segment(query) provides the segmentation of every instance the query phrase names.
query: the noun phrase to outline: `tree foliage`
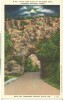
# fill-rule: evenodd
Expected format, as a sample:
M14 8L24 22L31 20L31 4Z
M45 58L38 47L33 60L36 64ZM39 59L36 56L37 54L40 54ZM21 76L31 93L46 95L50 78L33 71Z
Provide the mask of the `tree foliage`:
M51 37L50 39L44 38L46 39L41 40L37 45L37 51L36 51L38 55L44 58L48 58L49 60L54 60L57 59L55 60L59 59L60 54L59 56L60 48L60 38L59 34L60 36L59 31L58 29ZM51 59L49 59L49 58L50 58Z
M42 65L41 70L41 77L44 78L49 78L50 80L51 81L59 85L60 83L60 33L59 29L54 33L53 33L51 37L48 39L46 39L46 38L42 40L37 44L37 49L36 47L37 51L36 50L37 54L39 57L42 63L41 67Z
M5 33L5 53L6 55L12 51L13 47L13 45L10 34L6 32Z
M21 26L24 26L28 24L24 21L22 21L21 24Z
M32 63L32 60L28 58L27 60L26 58L25 65L25 72L35 72L39 71L38 65L35 65L35 67Z

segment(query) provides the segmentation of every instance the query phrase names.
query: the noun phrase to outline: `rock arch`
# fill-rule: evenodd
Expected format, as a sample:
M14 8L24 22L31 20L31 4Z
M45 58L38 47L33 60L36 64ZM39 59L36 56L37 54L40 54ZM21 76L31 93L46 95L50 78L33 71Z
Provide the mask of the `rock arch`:
M41 63L39 57L37 55L35 50L35 48L32 47L32 48L29 48L28 51L26 55L24 55L24 60L25 60L29 58L32 60L33 64L36 64L41 71ZM25 61L24 62L25 62Z

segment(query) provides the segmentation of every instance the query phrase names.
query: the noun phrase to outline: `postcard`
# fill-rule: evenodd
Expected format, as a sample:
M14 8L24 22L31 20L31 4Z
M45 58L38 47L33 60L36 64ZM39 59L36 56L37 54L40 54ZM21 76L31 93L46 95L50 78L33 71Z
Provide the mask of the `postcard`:
M62 13L63 5L62 7L63 2L59 0L58 1L56 0L24 0L25 1L19 0L9 0L11 1L5 0L6 1L3 0L2 3L2 26L1 45L1 72L2 84L1 90L2 96L2 100L11 100L17 99L21 100L21 99L25 100L27 99L31 99L36 100L34 99L45 100L46 98L49 100L49 99L56 100L63 100L63 85L62 87L63 82L62 77L63 79L63 63L62 54L63 50L62 45L62 35L63 37L62 31L63 11Z

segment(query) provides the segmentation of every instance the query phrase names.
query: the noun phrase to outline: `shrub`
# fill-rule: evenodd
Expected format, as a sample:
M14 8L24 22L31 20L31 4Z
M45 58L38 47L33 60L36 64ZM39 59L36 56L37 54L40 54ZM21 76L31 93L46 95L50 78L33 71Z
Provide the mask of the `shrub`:
M28 58L25 62L25 72L34 72L39 71L39 69L37 65L35 66L33 65L31 59Z
M13 47L13 45L10 34L6 32L5 33L5 53L6 55L12 51Z
M22 21L21 24L21 26L24 26L28 24L24 21Z
M10 34L6 32L5 33L5 63L6 63L12 59L13 55L13 45Z
M22 65L22 56L14 56L13 59L20 65Z

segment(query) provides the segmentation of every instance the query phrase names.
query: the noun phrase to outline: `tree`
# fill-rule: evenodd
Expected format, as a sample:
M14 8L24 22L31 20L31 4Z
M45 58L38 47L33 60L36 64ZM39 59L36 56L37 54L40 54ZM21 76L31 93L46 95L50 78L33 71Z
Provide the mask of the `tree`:
M46 39L46 38L40 41L37 45L36 49L37 51L36 50L38 57L39 55L39 57L41 61L41 77L44 78L49 78L50 80L51 81L52 81L57 84L59 85L60 83L60 33L59 29L54 33L53 33L51 37L48 39Z
M54 61L58 59L59 60L59 57L60 55L59 55L59 52L60 52L60 34L59 34L59 30L58 30L53 34L50 39L47 39L47 38L44 39L39 42L37 45L37 53L40 56L44 58L48 58L48 60L50 60L50 61L54 60ZM50 59L49 58L50 58Z
M13 48L13 45L10 34L6 32L5 33L5 54L7 57L8 53L13 53L11 52Z

